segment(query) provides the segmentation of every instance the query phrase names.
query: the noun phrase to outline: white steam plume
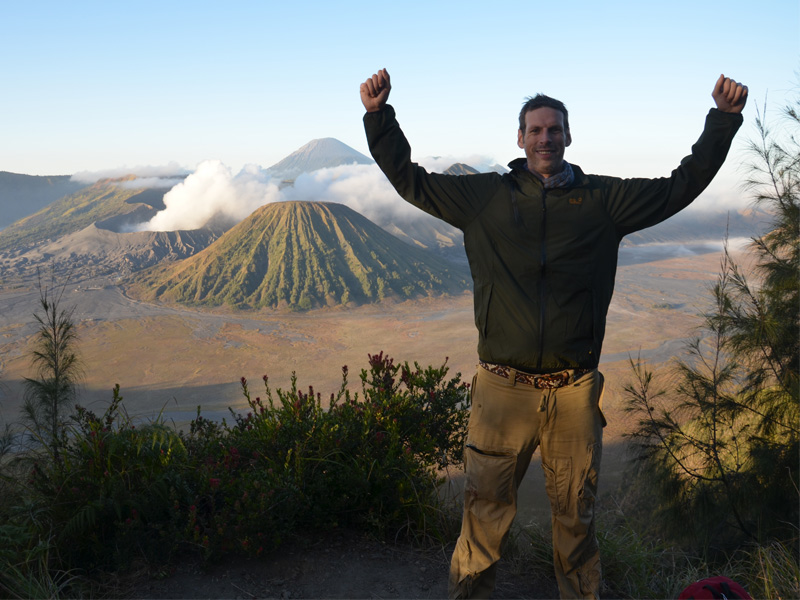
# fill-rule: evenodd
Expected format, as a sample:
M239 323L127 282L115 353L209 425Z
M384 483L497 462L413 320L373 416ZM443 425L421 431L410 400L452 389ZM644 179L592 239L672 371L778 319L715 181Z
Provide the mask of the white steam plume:
M209 160L200 164L195 172L164 195L165 209L156 214L151 220L138 226L137 230L165 231L195 229L202 227L215 218L222 218L228 221L239 222L260 206L278 199L280 195L277 185L271 181L270 176L257 166L247 165L235 177L230 169L219 160Z
M284 190L284 200L304 200L341 203L358 212L377 224L382 225L392 221L410 221L418 218L424 214L415 207L402 200L383 174L376 165L349 165L322 169L301 175L297 178L293 187Z
M209 160L200 164L195 171L163 196L166 208L158 213L148 222L135 226L132 230L184 230L202 227L215 217L222 217L229 221L241 221L259 207L272 202L299 200L342 203L381 226L391 223L409 223L430 217L418 209L402 200L376 165L353 164L321 169L299 175L291 187L279 188L277 179L272 179L267 171L251 164L235 175L231 169L218 160ZM432 170L441 171L458 161L454 159L429 159L425 166Z

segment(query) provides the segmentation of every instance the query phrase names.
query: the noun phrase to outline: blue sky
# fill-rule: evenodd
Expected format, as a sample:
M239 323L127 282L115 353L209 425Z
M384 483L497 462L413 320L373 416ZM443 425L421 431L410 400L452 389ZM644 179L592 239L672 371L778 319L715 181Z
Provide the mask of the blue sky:
M744 139L751 131L757 102L775 109L797 95L800 24L797 0L709 2L705 0L633 3L626 1L502 2L339 2L294 0L279 2L184 2L180 1L58 2L0 0L0 62L3 82L0 97L0 170L41 175L174 163L192 169L205 159L218 159L235 171L247 163L268 167L312 139L332 136L366 154L358 86L373 71L386 66L393 77L392 102L417 157L483 155L503 164L521 154L516 145L516 117L523 98L540 91L562 99L569 107L573 141L565 157L591 172L625 176L665 176L687 152L701 130L713 85L721 72L749 84L751 96L745 112L746 125L720 178L719 195L732 186Z

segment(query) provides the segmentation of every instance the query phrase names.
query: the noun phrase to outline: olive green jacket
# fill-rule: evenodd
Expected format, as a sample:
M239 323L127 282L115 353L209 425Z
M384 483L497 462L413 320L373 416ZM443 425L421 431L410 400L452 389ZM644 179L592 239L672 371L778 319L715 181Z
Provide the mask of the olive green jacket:
M743 116L711 110L707 117L703 134L670 177L651 179L626 179L586 174L573 164L575 179L570 187L545 190L540 180L526 169L524 158L510 162L511 172L456 176L430 173L411 161L411 149L395 117L395 110L388 104L383 110L363 116L371 154L396 190L407 201L463 231L466 251L474 283L475 322L479 332L478 355L482 360L532 372L550 372L566 368L597 368L605 331L607 313L613 292L619 243L625 235L659 223L686 207L706 188L723 163Z

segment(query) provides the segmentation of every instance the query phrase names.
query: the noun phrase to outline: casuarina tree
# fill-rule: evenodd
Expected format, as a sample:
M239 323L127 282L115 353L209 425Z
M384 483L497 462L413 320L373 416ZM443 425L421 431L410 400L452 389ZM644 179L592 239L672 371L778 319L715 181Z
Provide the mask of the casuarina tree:
M40 281L39 311L33 315L39 327L32 355L32 364L35 370L35 377L25 379L25 391L22 415L34 439L49 449L55 462L60 461L60 449L63 444L63 433L64 425L76 398L79 383L82 373L76 349L77 335L73 318L74 308L63 308L64 285L47 287Z
M772 217L768 233L752 240L745 260L737 264L726 246L710 312L704 315L703 334L688 345L688 357L678 362L678 377L669 393L654 390L653 376L642 364L634 364L635 383L626 387L630 410L639 417L638 426L630 436L641 457L640 472L652 491L649 500L666 529L708 549L730 548L744 540L788 539L796 535L799 505L800 412L798 367L800 360L800 152L798 103L783 110L784 127L771 131L761 113L756 120L759 137L750 142L751 158L745 183L756 203Z

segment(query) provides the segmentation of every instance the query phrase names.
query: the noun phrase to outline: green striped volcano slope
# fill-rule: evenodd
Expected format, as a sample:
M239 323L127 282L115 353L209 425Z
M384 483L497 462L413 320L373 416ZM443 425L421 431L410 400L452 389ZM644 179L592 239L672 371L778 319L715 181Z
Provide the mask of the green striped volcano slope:
M304 310L317 307L378 302L387 298L404 299L422 296L462 293L471 286L467 268L449 262L428 251L412 247L391 235L358 213L341 204L310 202L282 202L265 205L199 253L178 263L157 266L139 274L136 280L138 294L147 299L159 299L195 305L213 306L226 305L244 308L274 307Z

